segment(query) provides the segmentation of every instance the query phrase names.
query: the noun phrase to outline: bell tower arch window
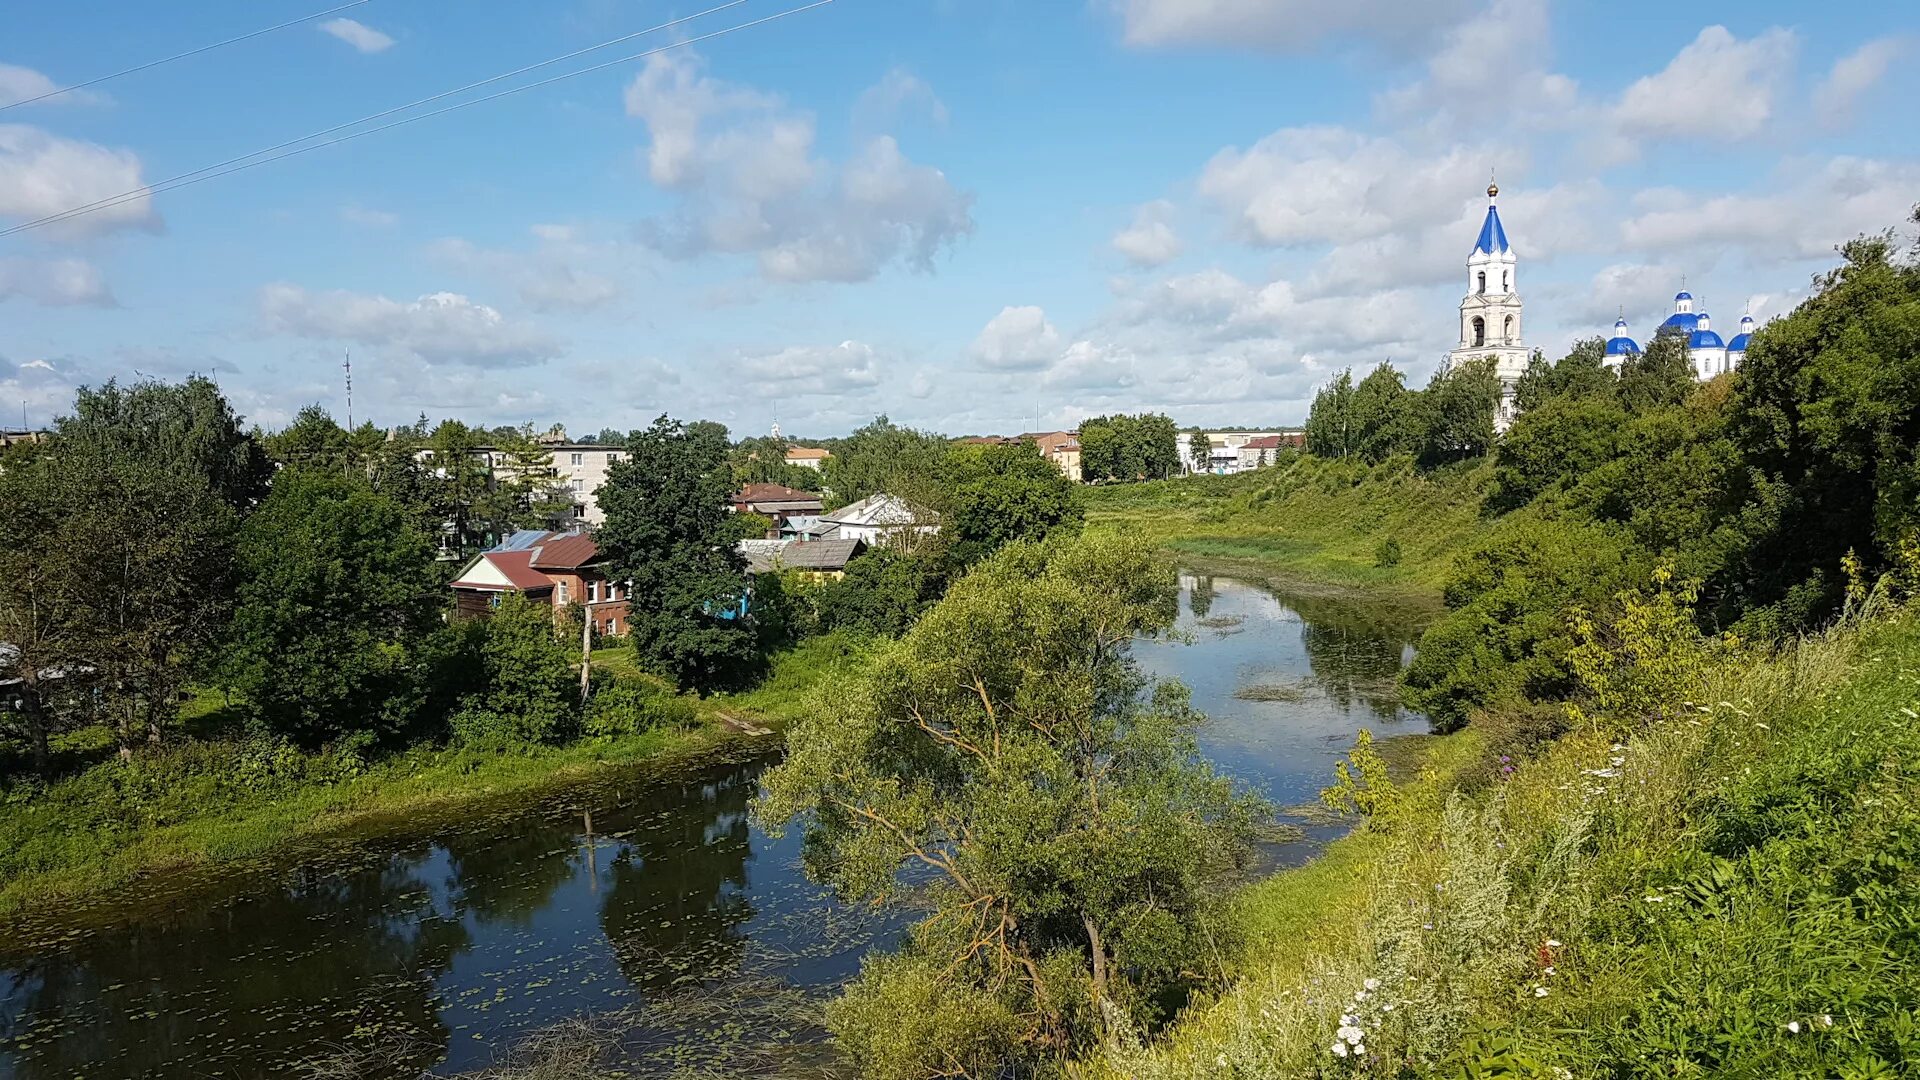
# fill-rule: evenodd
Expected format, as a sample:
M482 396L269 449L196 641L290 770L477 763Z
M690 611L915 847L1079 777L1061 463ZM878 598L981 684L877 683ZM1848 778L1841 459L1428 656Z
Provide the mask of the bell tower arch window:
M1513 316L1510 315L1505 317L1504 328L1504 338L1507 343L1511 344L1515 338L1515 324Z
M1484 318L1476 316L1472 320L1472 342L1475 347L1485 346L1486 326Z
M1477 294L1485 294L1487 286L1487 274L1483 271L1477 275Z
M1511 293L1510 278L1510 271L1503 270L1501 282L1502 294Z

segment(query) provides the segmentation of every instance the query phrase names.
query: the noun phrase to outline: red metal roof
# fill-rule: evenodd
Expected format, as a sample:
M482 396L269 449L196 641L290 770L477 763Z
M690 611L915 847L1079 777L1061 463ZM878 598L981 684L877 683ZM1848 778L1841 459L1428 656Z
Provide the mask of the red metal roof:
M733 499L734 503L740 505L762 502L820 501L821 496L817 494L774 483L749 483Z
M533 557L530 565L536 569L571 570L586 566L599 560L601 556L589 533L583 532L552 534L531 550Z
M531 567L531 552L527 551L486 552L478 558L491 563L511 585L514 590L524 592L531 591L550 590L554 585L553 580ZM503 591L497 583L467 581L464 575L462 579L451 583L451 587L493 591Z
M1242 445L1242 449L1278 449L1286 446L1299 445L1294 437L1286 435L1271 435L1251 439Z

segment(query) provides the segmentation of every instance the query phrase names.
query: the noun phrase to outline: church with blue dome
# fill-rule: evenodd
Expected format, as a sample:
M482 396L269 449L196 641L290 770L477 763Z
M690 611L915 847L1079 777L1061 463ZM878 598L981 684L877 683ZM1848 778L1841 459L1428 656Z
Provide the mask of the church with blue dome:
M1528 366L1533 351L1522 340L1522 307L1517 288L1517 259L1497 209L1498 186L1488 185L1489 206L1474 248L1467 260L1467 295L1460 305L1460 343L1447 354L1446 369L1468 361L1491 360L1505 390L1495 423L1502 431L1512 420L1513 388ZM1706 311L1696 311L1694 297L1684 289L1675 296L1673 313L1655 330L1656 335L1682 335L1697 378L1705 380L1734 370L1743 363L1756 324L1750 314L1741 319L1739 333L1728 342L1716 332ZM1616 366L1643 351L1623 317L1617 320L1604 348L1606 363Z

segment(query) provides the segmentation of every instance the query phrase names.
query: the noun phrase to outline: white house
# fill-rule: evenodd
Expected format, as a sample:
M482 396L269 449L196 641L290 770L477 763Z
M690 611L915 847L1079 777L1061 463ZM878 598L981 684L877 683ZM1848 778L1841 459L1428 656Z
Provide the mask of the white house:
M833 527L832 538L840 540L859 540L871 544L930 535L939 531L939 525L931 511L917 510L903 499L889 494L878 494L819 517L819 525Z

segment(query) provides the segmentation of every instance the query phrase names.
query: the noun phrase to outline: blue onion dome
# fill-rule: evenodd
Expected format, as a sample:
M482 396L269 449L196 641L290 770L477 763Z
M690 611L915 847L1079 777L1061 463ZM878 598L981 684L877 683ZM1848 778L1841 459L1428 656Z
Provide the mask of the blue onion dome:
M1695 333L1701 316L1691 312L1676 312L1668 317L1661 325L1661 330L1675 330L1689 334Z
M1681 301L1691 301L1693 298L1689 292L1683 290L1675 295L1676 302Z
M1711 329L1710 316L1704 312L1697 314L1696 329L1691 333L1688 343L1690 349L1722 349L1726 347L1719 335Z
M1740 333L1728 342L1727 346L1730 352L1746 352L1755 326L1753 318L1748 314L1742 318L1740 325Z
M1614 335L1606 342L1605 355L1611 357L1617 356L1638 355L1641 351L1640 347L1628 334L1628 325L1622 317L1614 326Z

